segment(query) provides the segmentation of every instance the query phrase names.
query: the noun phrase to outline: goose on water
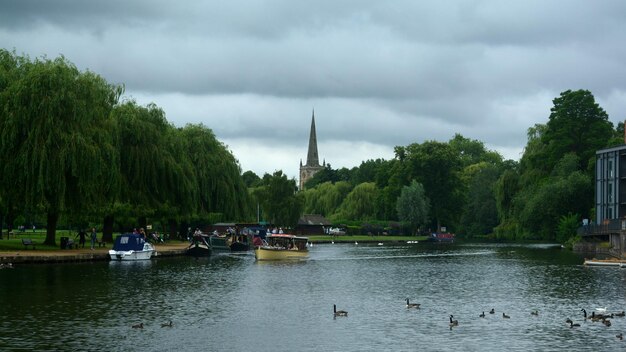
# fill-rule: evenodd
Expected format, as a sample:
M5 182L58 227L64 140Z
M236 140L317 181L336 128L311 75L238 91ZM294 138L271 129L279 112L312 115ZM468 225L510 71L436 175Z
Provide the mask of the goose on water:
M450 323L448 324L452 327L453 326L458 326L458 320L453 320L453 315L450 315L450 319L449 317Z
M505 314L506 313L502 313L502 317L507 319L511 317L510 316Z
M172 322L171 320L167 323L163 323L162 322L161 327L172 327Z
M415 303L409 303L409 298L407 298L406 301L406 308L414 308L419 309L421 304Z
M138 323L140 324L132 325L132 328L139 329L143 329L143 323Z
M580 327L580 324L577 323L573 323L571 320L570 322L570 328L579 327Z
M495 310L493 307L489 312L489 314L495 314Z
M343 310L339 310L339 312L336 308L336 305L333 305L334 312L334 316L348 316L348 312Z
M480 318L484 318L485 316L484 310L479 316Z

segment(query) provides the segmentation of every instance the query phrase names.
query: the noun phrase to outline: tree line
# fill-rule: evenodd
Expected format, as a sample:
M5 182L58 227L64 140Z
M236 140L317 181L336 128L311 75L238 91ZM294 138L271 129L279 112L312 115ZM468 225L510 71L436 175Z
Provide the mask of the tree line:
M430 141L394 147L394 158L363 161L358 167L333 169L329 163L298 192L296 179L290 179L280 171L260 177L248 170L242 174L238 161L207 126L195 124L177 128L167 121L164 111L154 104L141 106L131 99L123 98L124 86L110 83L93 72L79 70L64 57L32 59L0 49L0 218L12 228L14 220L23 214L44 214L47 228L46 244L54 244L58 219L101 225L106 240L110 240L115 226L145 226L149 219L164 224L170 234L183 232L191 224L208 224L220 221L264 221L283 226L294 226L302 214L322 214L335 223L402 223L414 232L438 231L443 227L464 237L522 240L568 241L583 218L594 219L594 170L596 150L623 144L624 124L613 125L588 90L566 91L555 98L546 123L530 127L527 132L528 139L520 161L506 160L498 153L487 149L482 142L456 134L448 142Z
M167 121L164 111L154 104L141 106L131 99L122 99L124 86L112 84L93 72L79 70L64 57L31 59L5 50L0 50L0 212L11 229L13 222L21 213L44 214L47 229L45 244L54 245L58 221L61 217L101 224L105 240L110 241L115 223L145 226L148 218L166 223L170 233L176 233L192 222L210 223L226 219L247 219L253 214L249 193L243 181L239 163L225 145L218 141L212 131L201 124L191 124L178 128Z
M498 153L487 149L481 141L469 139L457 134L447 142L430 141L395 147L395 158L363 161L359 167L334 169L329 165L314 176L295 197L301 205L303 213L322 214L336 223L366 222L401 223L408 225L413 231L436 231L444 227L465 238L485 238L515 240L536 240L565 242L573 238L583 218L593 219L595 215L594 188L595 152L600 149L624 144L624 124L620 122L615 128L590 91L585 90L566 90L554 99L546 122L528 128L528 140L519 162L505 159ZM247 171L243 177L249 187L261 187L264 181Z

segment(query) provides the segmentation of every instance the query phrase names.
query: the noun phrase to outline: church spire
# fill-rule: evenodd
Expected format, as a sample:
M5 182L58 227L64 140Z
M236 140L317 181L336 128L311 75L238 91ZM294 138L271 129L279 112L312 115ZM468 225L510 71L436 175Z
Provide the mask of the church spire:
M314 109L313 109L311 126L309 143L308 150L307 160L306 165L309 166L319 166L319 161L317 144L315 124Z

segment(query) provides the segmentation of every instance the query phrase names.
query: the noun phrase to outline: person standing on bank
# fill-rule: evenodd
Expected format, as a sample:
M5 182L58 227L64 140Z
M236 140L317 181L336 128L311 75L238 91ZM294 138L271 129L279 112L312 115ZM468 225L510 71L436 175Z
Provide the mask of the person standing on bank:
M95 227L92 228L91 237L91 250L94 250L96 241L97 241L97 233Z
M79 239L79 245L83 248L85 247L86 239L87 234L86 233L82 228L75 237L75 238L78 237Z

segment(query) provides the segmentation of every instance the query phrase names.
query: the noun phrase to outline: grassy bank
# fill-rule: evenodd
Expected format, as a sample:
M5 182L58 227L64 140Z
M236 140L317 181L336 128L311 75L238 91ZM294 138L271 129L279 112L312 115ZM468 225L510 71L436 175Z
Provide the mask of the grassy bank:
M60 241L61 237L68 237L78 243L78 238L75 238L76 232L72 232L65 230L60 230L56 232L56 246L43 245L46 235L45 230L36 230L34 233L31 229L24 232L20 232L14 229L12 236L7 236L6 230L2 233L2 238L0 241L0 250L4 251L21 250L26 249L22 243L22 239L29 239L33 241L37 250L58 250L60 247ZM89 239L85 244L89 245ZM28 249L33 249L30 245Z

